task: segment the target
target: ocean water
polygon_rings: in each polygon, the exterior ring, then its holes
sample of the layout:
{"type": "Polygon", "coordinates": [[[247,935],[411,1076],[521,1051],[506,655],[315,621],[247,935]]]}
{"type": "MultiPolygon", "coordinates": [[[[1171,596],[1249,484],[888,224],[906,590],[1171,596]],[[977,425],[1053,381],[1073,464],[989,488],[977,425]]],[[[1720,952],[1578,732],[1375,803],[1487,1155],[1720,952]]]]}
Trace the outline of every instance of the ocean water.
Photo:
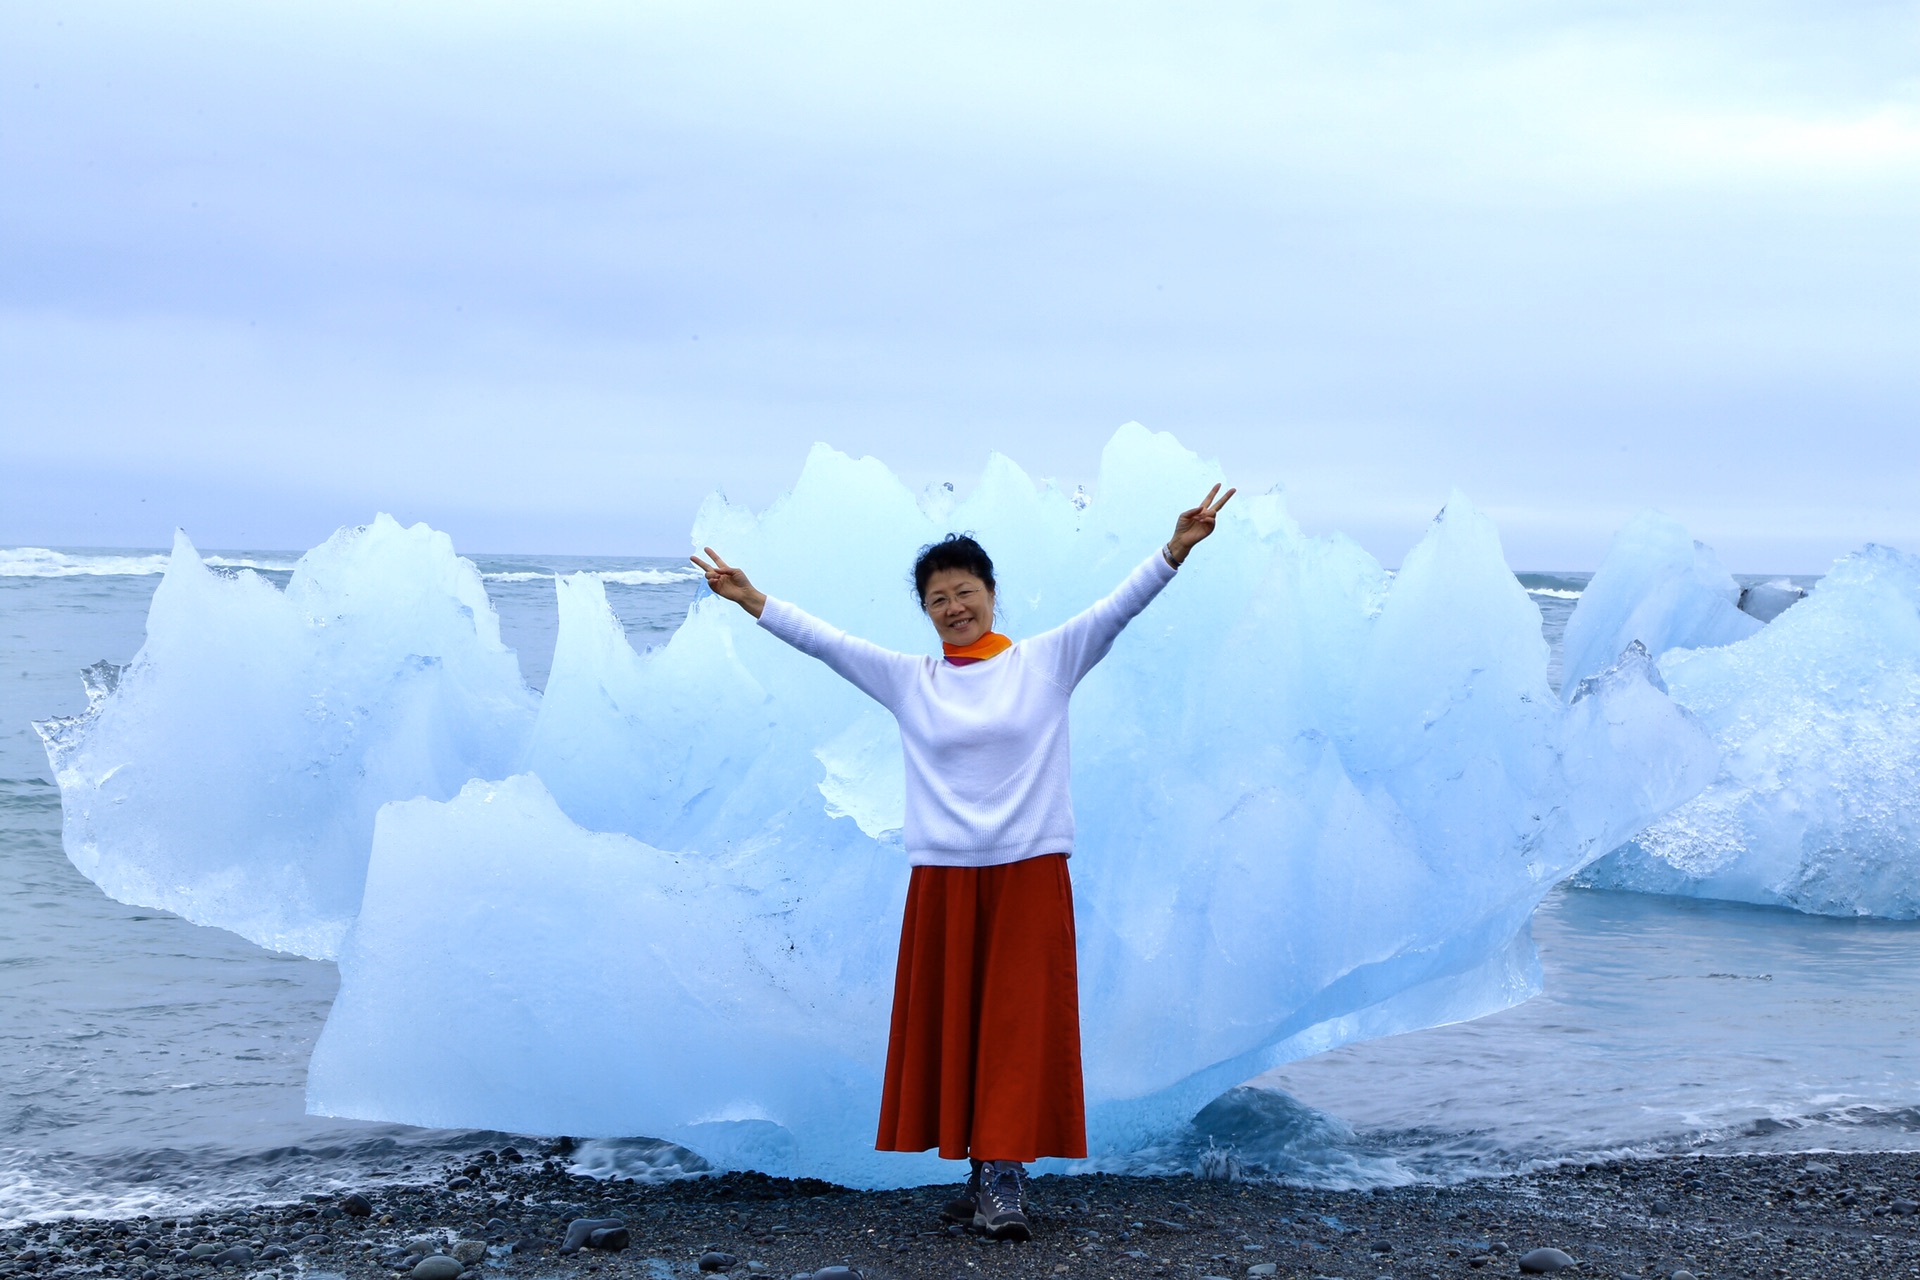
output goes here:
{"type": "MultiPolygon", "coordinates": [[[[1132,1163],[1136,1169],[1243,1168],[1333,1184],[1459,1178],[1600,1153],[1920,1147],[1920,927],[1621,894],[1563,891],[1546,901],[1533,925],[1547,979],[1543,997],[1485,1020],[1348,1047],[1277,1071],[1259,1083],[1286,1093],[1236,1094],[1202,1115],[1193,1132],[1132,1163]]],[[[304,1067],[337,985],[332,965],[262,951],[228,934],[108,900],[69,865],[60,847],[60,803],[31,721],[83,709],[80,669],[100,659],[122,664],[135,654],[164,555],[148,550],[0,551],[0,1224],[64,1214],[172,1211],[404,1176],[448,1153],[501,1143],[502,1135],[315,1119],[303,1114],[304,1067]]],[[[702,587],[683,562],[648,559],[474,556],[530,684],[544,684],[554,637],[553,574],[595,571],[637,648],[665,640],[702,587]]],[[[652,1175],[684,1167],[656,1143],[590,1142],[576,1158],[587,1171],[652,1175]]],[[[1585,575],[1523,574],[1554,652],[1585,575]]],[[[254,551],[209,556],[228,571],[250,568],[284,585],[294,555],[254,551]]],[[[450,1052],[485,1052],[484,1027],[450,1052]]]]}

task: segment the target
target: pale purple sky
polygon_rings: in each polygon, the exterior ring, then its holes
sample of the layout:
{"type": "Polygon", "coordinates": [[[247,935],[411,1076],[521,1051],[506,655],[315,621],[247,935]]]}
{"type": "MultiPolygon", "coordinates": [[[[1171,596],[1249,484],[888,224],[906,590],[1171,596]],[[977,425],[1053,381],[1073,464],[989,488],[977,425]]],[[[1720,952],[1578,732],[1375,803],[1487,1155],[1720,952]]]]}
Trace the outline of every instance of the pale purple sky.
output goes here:
{"type": "Polygon", "coordinates": [[[675,554],[709,489],[761,505],[791,483],[812,441],[883,458],[910,486],[975,477],[990,449],[1068,484],[1092,481],[1101,445],[1124,420],[1171,432],[1255,490],[1279,484],[1309,530],[1346,530],[1394,565],[1456,484],[1497,519],[1516,568],[1592,568],[1624,520],[1651,505],[1685,522],[1737,571],[1814,571],[1865,540],[1920,547],[1920,3],[1217,4],[206,4],[7,5],[0,23],[0,544],[164,546],[178,524],[204,547],[302,548],[379,510],[448,529],[463,550],[675,554]]]}

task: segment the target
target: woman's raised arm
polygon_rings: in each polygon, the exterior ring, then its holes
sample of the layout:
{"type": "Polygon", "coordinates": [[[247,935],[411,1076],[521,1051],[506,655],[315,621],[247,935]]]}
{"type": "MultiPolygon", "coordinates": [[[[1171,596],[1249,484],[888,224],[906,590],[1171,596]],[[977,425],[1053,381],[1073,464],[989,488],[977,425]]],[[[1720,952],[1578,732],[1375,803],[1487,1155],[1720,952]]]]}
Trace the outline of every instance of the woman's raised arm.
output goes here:
{"type": "Polygon", "coordinates": [[[819,660],[890,710],[894,710],[907,683],[912,679],[920,660],[848,635],[786,601],[771,598],[753,587],[743,571],[726,563],[710,546],[704,548],[709,561],[690,555],[692,562],[701,568],[713,593],[737,604],[756,619],[760,627],[795,648],[819,660]]]}
{"type": "Polygon", "coordinates": [[[1216,483],[1199,505],[1178,514],[1174,536],[1160,551],[1150,556],[1114,591],[1065,623],[1027,642],[1053,672],[1056,681],[1070,690],[1104,657],[1122,630],[1169,582],[1192,548],[1214,531],[1217,515],[1235,491],[1230,489],[1222,496],[1216,483]]]}
{"type": "Polygon", "coordinates": [[[761,618],[767,599],[766,595],[754,588],[744,572],[736,567],[729,566],[713,548],[706,546],[705,551],[712,564],[695,555],[688,558],[705,573],[707,584],[714,594],[734,602],[756,619],[761,618]]]}
{"type": "Polygon", "coordinates": [[[1217,516],[1237,490],[1229,487],[1224,495],[1220,495],[1220,485],[1216,482],[1198,506],[1182,511],[1177,518],[1174,534],[1164,549],[1169,563],[1178,568],[1196,545],[1215,530],[1217,516]]]}

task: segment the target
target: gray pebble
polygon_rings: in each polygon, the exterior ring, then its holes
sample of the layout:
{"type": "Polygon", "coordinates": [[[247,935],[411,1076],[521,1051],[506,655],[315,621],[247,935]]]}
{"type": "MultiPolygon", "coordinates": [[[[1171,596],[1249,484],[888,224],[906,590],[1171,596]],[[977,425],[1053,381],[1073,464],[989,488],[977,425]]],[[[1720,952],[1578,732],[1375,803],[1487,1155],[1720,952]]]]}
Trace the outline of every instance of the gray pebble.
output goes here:
{"type": "Polygon", "coordinates": [[[698,1269],[704,1272],[729,1271],[738,1265],[738,1258],[733,1254],[717,1250],[709,1250],[701,1255],[698,1261],[698,1269]]]}
{"type": "Polygon", "coordinates": [[[192,1246],[187,1252],[190,1259],[199,1259],[209,1257],[222,1251],[222,1246],[210,1243],[203,1243],[192,1246]]]}
{"type": "Polygon", "coordinates": [[[253,1251],[247,1245],[234,1245],[211,1256],[210,1261],[216,1265],[250,1265],[253,1260],[253,1251]]]}
{"type": "Polygon", "coordinates": [[[347,1216],[362,1217],[369,1216],[372,1212],[372,1204],[366,1197],[358,1193],[351,1193],[340,1201],[339,1207],[347,1216]]]}
{"type": "Polygon", "coordinates": [[[1246,1273],[1250,1277],[1264,1277],[1276,1275],[1277,1270],[1277,1264],[1270,1262],[1265,1262],[1249,1266],[1246,1273]]]}
{"type": "Polygon", "coordinates": [[[1559,1249],[1542,1247],[1531,1250],[1518,1257],[1519,1271],[1524,1274],[1551,1274],[1574,1267],[1576,1263],[1572,1257],[1559,1249]]]}
{"type": "Polygon", "coordinates": [[[1920,1204],[1910,1199],[1895,1199],[1890,1206],[1892,1213],[1899,1215],[1912,1215],[1920,1212],[1920,1204]]]}
{"type": "Polygon", "coordinates": [[[465,1175],[460,1175],[449,1179],[446,1185],[449,1190],[458,1191],[470,1188],[473,1184],[473,1180],[465,1175]]]}
{"type": "Polygon", "coordinates": [[[1679,1269],[1674,1272],[1669,1280],[1696,1280],[1695,1276],[1691,1272],[1684,1269],[1679,1269]]]}
{"type": "Polygon", "coordinates": [[[291,1255],[288,1250],[278,1245],[266,1247],[260,1256],[263,1261],[277,1261],[287,1258],[291,1255]]]}
{"type": "Polygon", "coordinates": [[[465,1268],[453,1258],[442,1254],[436,1254],[423,1259],[412,1268],[410,1274],[413,1280],[455,1280],[465,1268]]]}
{"type": "Polygon", "coordinates": [[[597,1250],[616,1251],[626,1249],[631,1242],[630,1231],[623,1225],[597,1229],[589,1235],[588,1246],[597,1250]]]}
{"type": "Polygon", "coordinates": [[[463,1239],[456,1242],[451,1251],[451,1255],[465,1266],[473,1266],[485,1258],[487,1250],[486,1242],[469,1239],[463,1239]]]}
{"type": "Polygon", "coordinates": [[[563,1254],[572,1254],[587,1246],[593,1233],[599,1230],[625,1226],[624,1221],[617,1217],[603,1218],[577,1218],[570,1223],[560,1250],[563,1254]]]}

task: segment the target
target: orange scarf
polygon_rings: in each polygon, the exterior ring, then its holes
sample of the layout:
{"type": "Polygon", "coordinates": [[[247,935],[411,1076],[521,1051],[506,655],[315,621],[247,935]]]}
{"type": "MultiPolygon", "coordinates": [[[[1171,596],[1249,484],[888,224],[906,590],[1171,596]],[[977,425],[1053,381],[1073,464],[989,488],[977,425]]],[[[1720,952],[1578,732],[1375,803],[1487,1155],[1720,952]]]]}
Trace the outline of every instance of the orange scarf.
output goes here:
{"type": "Polygon", "coordinates": [[[957,646],[943,641],[943,648],[946,659],[956,665],[965,665],[990,659],[1010,648],[1013,643],[1005,636],[996,632],[990,632],[966,646],[957,646]]]}

